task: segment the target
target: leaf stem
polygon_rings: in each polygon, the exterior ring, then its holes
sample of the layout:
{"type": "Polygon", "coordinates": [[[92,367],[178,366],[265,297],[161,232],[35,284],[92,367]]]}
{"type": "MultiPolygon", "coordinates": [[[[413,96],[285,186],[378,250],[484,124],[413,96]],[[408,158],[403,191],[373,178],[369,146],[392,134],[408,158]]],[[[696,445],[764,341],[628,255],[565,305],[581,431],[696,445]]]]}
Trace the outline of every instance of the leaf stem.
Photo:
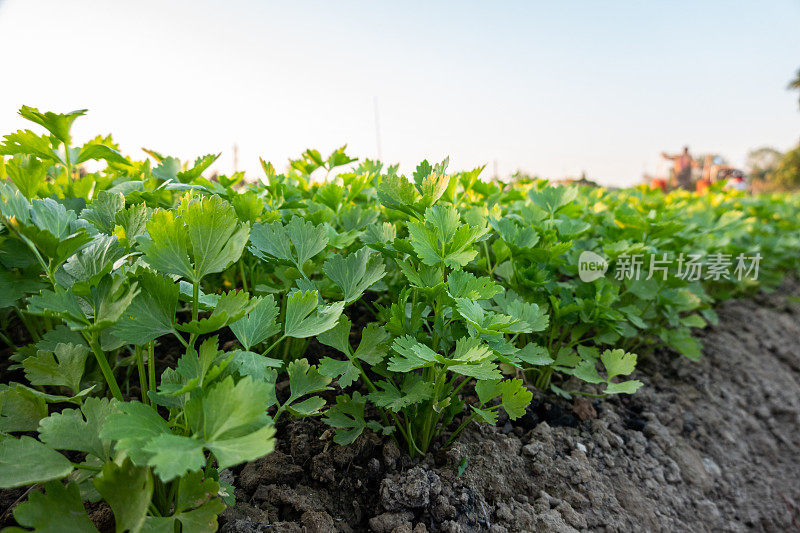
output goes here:
{"type": "Polygon", "coordinates": [[[286,338],[286,336],[282,335],[261,354],[263,358],[264,357],[269,353],[276,347],[276,345],[286,338]]]}
{"type": "Polygon", "coordinates": [[[608,395],[600,393],[600,394],[591,393],[579,391],[566,391],[572,394],[574,394],[584,396],[601,399],[606,398],[608,395]]]}
{"type": "Polygon", "coordinates": [[[187,342],[177,331],[173,330],[174,335],[177,339],[184,347],[184,348],[188,348],[189,344],[187,342]]]}
{"type": "Polygon", "coordinates": [[[102,471],[102,468],[97,466],[89,465],[81,463],[74,463],[73,461],[72,466],[77,469],[90,471],[94,472],[98,472],[102,471]]]}
{"type": "Polygon", "coordinates": [[[135,349],[135,355],[140,386],[140,391],[142,402],[146,405],[148,404],[147,389],[147,378],[144,363],[142,346],[136,344],[135,349]]]}
{"type": "Polygon", "coordinates": [[[494,268],[493,268],[491,263],[491,259],[487,242],[485,239],[482,244],[483,244],[483,246],[486,258],[487,266],[487,272],[491,277],[493,274],[494,268]]]}
{"type": "MultiPolygon", "coordinates": [[[[473,414],[464,420],[451,435],[445,443],[443,449],[450,445],[453,441],[468,424],[477,417],[477,412],[473,412],[473,414]]],[[[501,407],[498,405],[488,409],[492,410],[501,407]]],[[[478,408],[478,409],[482,409],[484,404],[482,402],[478,408]]]]}
{"type": "Polygon", "coordinates": [[[17,346],[11,341],[9,337],[7,337],[4,333],[0,332],[0,339],[2,339],[9,347],[10,348],[15,351],[17,350],[17,346]]]}
{"type": "Polygon", "coordinates": [[[84,336],[94,354],[100,368],[108,385],[113,397],[119,401],[124,401],[122,394],[112,370],[104,353],[98,341],[98,335],[96,331],[89,334],[83,333],[84,336]]]}
{"type": "Polygon", "coordinates": [[[199,282],[193,281],[193,294],[192,317],[192,321],[198,321],[199,305],[199,282]]]}
{"type": "Polygon", "coordinates": [[[241,278],[242,287],[245,292],[249,292],[245,272],[244,264],[242,260],[240,259],[238,263],[240,276],[241,278]]]}
{"type": "Polygon", "coordinates": [[[149,382],[148,387],[148,391],[156,391],[155,361],[154,354],[154,341],[150,341],[148,345],[148,380],[149,382]]]}
{"type": "Polygon", "coordinates": [[[65,167],[67,175],[67,183],[71,185],[72,179],[72,167],[70,155],[70,149],[69,145],[65,142],[64,144],[65,156],[65,167]]]}
{"type": "Polygon", "coordinates": [[[15,311],[21,321],[35,343],[41,340],[41,337],[37,328],[32,324],[21,310],[17,307],[14,307],[15,311]]]}

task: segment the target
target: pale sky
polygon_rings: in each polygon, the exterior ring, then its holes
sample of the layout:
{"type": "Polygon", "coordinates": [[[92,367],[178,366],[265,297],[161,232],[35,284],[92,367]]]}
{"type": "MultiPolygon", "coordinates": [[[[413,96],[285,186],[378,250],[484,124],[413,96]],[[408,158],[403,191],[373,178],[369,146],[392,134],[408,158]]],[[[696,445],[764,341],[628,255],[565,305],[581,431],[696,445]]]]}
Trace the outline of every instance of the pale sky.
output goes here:
{"type": "Polygon", "coordinates": [[[112,133],[124,152],[142,158],[141,146],[186,159],[213,152],[224,152],[215,167],[224,174],[233,170],[232,145],[239,144],[239,168],[259,176],[259,155],[281,167],[309,146],[327,152],[346,142],[352,156],[376,158],[374,100],[378,102],[383,159],[409,173],[421,159],[439,160],[449,155],[453,171],[486,164],[490,175],[495,160],[501,176],[519,169],[555,179],[583,171],[601,183],[622,185],[637,182],[643,171],[664,173],[667,167],[658,154],[689,145],[694,153],[716,152],[741,165],[749,149],[769,145],[785,151],[800,140],[800,115],[796,95],[785,88],[800,65],[800,1],[751,2],[384,2],[152,1],[0,0],[0,134],[28,126],[15,112],[22,104],[60,112],[87,107],[90,113],[75,124],[74,135],[81,142],[98,133],[112,133]]]}

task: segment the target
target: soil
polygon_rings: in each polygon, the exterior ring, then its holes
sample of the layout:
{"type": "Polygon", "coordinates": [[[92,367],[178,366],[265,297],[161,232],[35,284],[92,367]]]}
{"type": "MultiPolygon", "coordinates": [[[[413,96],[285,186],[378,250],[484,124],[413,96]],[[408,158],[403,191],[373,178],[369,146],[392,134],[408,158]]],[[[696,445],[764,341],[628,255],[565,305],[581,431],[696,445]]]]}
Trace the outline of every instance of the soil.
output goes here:
{"type": "Polygon", "coordinates": [[[800,531],[800,309],[796,304],[800,289],[798,281],[789,280],[776,292],[719,305],[720,324],[701,332],[705,354],[698,364],[662,350],[641,358],[635,377],[646,383],[636,395],[596,401],[555,402],[538,394],[525,416],[514,422],[502,419],[497,426],[473,425],[450,447],[414,461],[400,452],[391,440],[366,433],[346,449],[333,443],[332,432],[318,420],[293,421],[279,425],[279,447],[272,455],[222,474],[236,489],[237,503],[220,518],[222,532],[288,532],[373,531],[378,533],[489,531],[800,531]]]}

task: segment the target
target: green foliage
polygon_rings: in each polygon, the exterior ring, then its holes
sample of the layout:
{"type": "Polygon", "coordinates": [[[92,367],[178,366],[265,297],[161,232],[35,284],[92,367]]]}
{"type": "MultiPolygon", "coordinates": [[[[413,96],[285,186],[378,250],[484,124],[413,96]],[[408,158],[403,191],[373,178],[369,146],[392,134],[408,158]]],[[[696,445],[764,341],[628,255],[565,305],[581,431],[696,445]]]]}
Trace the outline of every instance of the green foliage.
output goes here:
{"type": "Polygon", "coordinates": [[[162,210],[154,212],[147,226],[147,235],[138,236],[139,246],[147,262],[159,272],[181,276],[191,282],[198,283],[207,275],[220,272],[239,259],[249,236],[249,223],[239,223],[234,208],[217,196],[199,197],[185,196],[176,210],[162,210]]]}
{"type": "MultiPolygon", "coordinates": [[[[631,394],[643,385],[635,376],[637,356],[661,345],[694,362],[702,356],[702,345],[692,332],[716,321],[714,302],[775,286],[786,273],[797,271],[800,245],[800,199],[787,193],[751,197],[735,191],[712,190],[702,199],[681,191],[666,195],[643,187],[618,191],[558,186],[521,177],[510,185],[479,180],[482,169],[448,174],[446,160],[434,166],[424,160],[409,177],[377,161],[356,162],[341,147],[326,157],[309,148],[282,173],[262,160],[266,181],[254,184],[241,173],[204,178],[218,156],[205,155],[188,164],[150,149],[144,162],[122,156],[110,136],[74,146],[70,128],[83,111],[57,115],[25,107],[19,113],[47,135],[24,129],[5,136],[0,146],[0,306],[4,320],[3,340],[14,347],[12,363],[26,382],[0,384],[0,488],[43,484],[13,511],[19,526],[45,531],[94,530],[82,502],[100,498],[111,508],[118,531],[215,531],[218,516],[231,501],[232,488],[218,482],[220,470],[263,457],[276,447],[275,422],[285,417],[319,416],[335,430],[334,442],[349,446],[366,430],[392,438],[412,456],[452,443],[469,423],[497,424],[500,410],[513,420],[525,415],[535,387],[563,396],[631,394]],[[761,253],[759,277],[684,277],[687,255],[736,257],[761,253]],[[671,255],[673,263],[654,275],[632,279],[614,274],[637,253],[647,262],[671,255]],[[609,272],[592,281],[580,281],[578,259],[585,250],[605,256],[609,272]],[[90,159],[100,161],[101,170],[77,173],[77,166],[90,159]],[[219,344],[229,327],[236,341],[219,344]]],[[[791,151],[783,168],[791,179],[791,151]]]]}

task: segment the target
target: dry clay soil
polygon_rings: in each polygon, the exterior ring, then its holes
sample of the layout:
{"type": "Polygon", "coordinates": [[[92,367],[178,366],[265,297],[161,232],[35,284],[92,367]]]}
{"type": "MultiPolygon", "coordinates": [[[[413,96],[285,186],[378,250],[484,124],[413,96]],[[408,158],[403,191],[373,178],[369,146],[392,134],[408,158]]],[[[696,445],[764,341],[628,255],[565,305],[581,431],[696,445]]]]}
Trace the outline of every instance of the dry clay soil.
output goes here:
{"type": "Polygon", "coordinates": [[[497,426],[472,426],[450,447],[414,461],[399,452],[391,440],[366,433],[348,448],[333,444],[331,432],[317,420],[294,421],[280,425],[278,450],[265,458],[222,474],[235,485],[237,503],[220,518],[222,532],[373,531],[377,532],[472,531],[800,531],[800,331],[799,282],[790,279],[776,292],[724,303],[718,309],[720,324],[701,331],[705,354],[698,364],[661,350],[641,359],[635,376],[646,384],[635,395],[573,405],[537,395],[525,416],[513,423],[502,419],[497,426]]]}

